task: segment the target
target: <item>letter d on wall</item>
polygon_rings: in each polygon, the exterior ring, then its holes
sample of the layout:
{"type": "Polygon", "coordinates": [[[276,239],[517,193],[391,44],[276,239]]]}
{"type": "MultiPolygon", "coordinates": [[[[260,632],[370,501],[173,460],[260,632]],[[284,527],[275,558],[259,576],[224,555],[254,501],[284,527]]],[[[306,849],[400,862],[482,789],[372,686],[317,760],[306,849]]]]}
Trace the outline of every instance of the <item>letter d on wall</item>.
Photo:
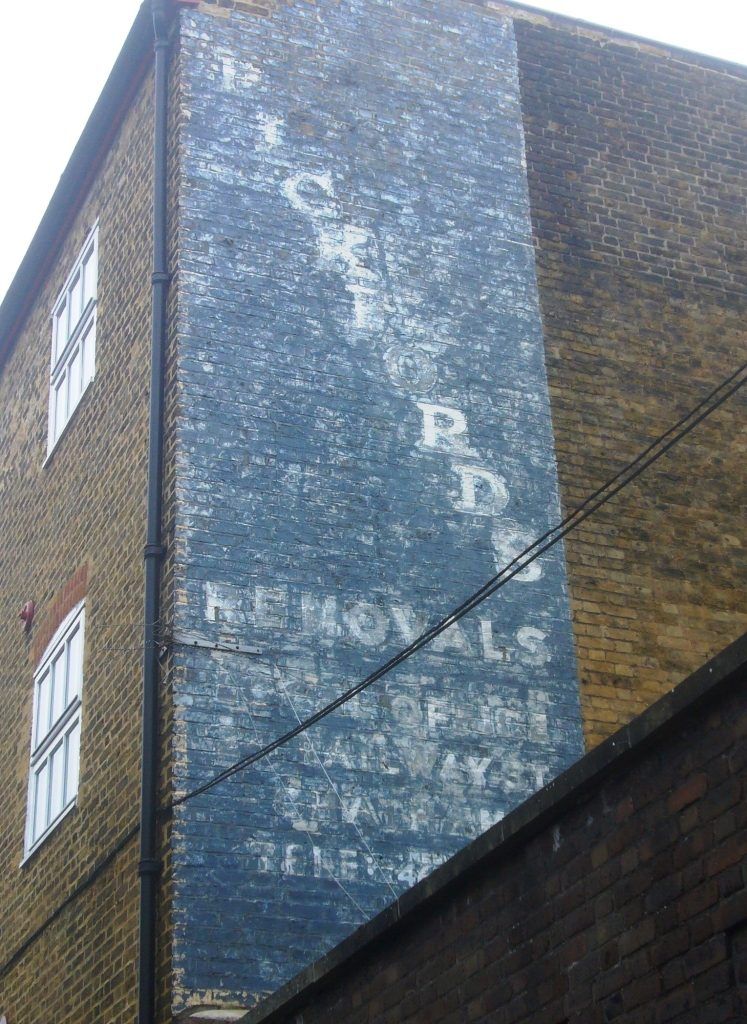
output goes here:
{"type": "Polygon", "coordinates": [[[477,515],[497,515],[505,508],[509,499],[509,493],[504,479],[491,471],[476,467],[456,463],[453,468],[460,478],[461,488],[461,497],[455,504],[456,510],[477,515]]]}

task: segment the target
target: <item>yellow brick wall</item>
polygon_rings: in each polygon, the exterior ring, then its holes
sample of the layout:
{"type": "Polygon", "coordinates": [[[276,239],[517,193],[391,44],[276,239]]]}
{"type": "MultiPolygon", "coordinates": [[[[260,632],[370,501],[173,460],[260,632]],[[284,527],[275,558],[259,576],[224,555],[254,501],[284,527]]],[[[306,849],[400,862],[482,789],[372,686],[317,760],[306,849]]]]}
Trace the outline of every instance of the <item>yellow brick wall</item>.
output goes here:
{"type": "MultiPolygon", "coordinates": [[[[142,83],[56,255],[0,379],[0,500],[2,504],[2,543],[0,547],[0,667],[4,707],[0,719],[0,882],[3,925],[0,935],[0,963],[4,963],[118,841],[139,815],[140,706],[143,587],[142,550],[144,541],[150,329],[152,82],[149,75],[142,83]],[[82,566],[87,567],[86,622],[80,784],[77,805],[22,867],[34,665],[39,653],[36,637],[48,636],[66,584],[82,566]],[[90,227],[99,219],[98,309],[95,377],[46,466],[51,309],[90,227]],[[36,601],[36,621],[30,638],[25,638],[17,614],[26,600],[36,601]]],[[[0,1007],[13,1024],[115,1024],[132,1021],[136,994],[138,846],[136,838],[84,894],[68,907],[0,980],[0,1007]]]]}
{"type": "MultiPolygon", "coordinates": [[[[1,965],[117,842],[138,816],[142,611],[150,320],[151,77],[143,83],[62,245],[0,379],[0,494],[3,542],[0,546],[0,669],[4,703],[0,723],[0,894],[3,911],[1,965]],[[67,584],[85,566],[87,613],[81,779],[77,806],[22,868],[34,663],[67,584]],[[91,224],[98,218],[100,259],[96,376],[47,466],[45,462],[52,306],[91,224]],[[16,616],[27,599],[37,603],[35,631],[27,639],[16,616]]],[[[563,503],[568,511],[745,358],[746,264],[739,258],[744,194],[736,170],[744,155],[745,80],[639,53],[640,73],[629,63],[634,51],[516,21],[540,287],[563,503]],[[658,85],[670,108],[655,108],[647,97],[658,85]]],[[[659,465],[566,541],[587,742],[594,745],[747,628],[744,597],[745,401],[732,400],[659,465]]],[[[88,890],[67,908],[0,980],[0,1007],[12,1024],[116,1024],[133,1021],[136,992],[137,906],[136,839],[88,890]]],[[[159,1019],[169,1019],[169,858],[166,854],[159,954],[159,1019]]],[[[178,393],[168,390],[167,453],[172,453],[178,393]]],[[[167,454],[166,540],[170,537],[174,472],[167,454]]],[[[164,703],[164,799],[167,794],[170,706],[164,703]]],[[[177,332],[176,286],[170,304],[171,345],[177,332]]],[[[177,153],[172,153],[171,197],[176,197],[177,153]]],[[[167,561],[165,592],[170,592],[173,564],[167,561]]],[[[167,379],[174,381],[172,350],[167,379]]]]}
{"type": "MultiPolygon", "coordinates": [[[[607,40],[559,19],[523,14],[515,19],[530,186],[549,379],[564,512],[569,512],[746,359],[747,264],[744,260],[747,146],[747,71],[624,40],[607,40]]],[[[740,393],[569,538],[566,546],[586,738],[594,746],[747,629],[745,531],[747,442],[744,393],[740,393]]]]}

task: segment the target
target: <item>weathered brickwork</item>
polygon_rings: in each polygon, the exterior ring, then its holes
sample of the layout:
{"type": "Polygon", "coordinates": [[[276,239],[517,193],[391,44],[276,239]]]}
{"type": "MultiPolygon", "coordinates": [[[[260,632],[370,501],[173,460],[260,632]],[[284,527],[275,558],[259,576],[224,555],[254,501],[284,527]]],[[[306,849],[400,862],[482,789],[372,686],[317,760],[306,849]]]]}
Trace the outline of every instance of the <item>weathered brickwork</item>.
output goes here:
{"type": "MultiPolygon", "coordinates": [[[[374,668],[470,592],[559,516],[525,173],[515,47],[510,23],[453,2],[397,4],[367,0],[339,5],[281,4],[268,19],[207,9],[182,16],[185,67],[181,276],[177,542],[183,558],[177,626],[214,641],[226,636],[261,647],[259,657],[199,651],[190,655],[177,690],[177,788],[189,789],[255,746],[274,737],[374,668]]],[[[562,552],[560,548],[392,677],[262,765],[179,809],[174,827],[176,1007],[221,999],[246,1004],[273,988],[526,797],[581,753],[581,730],[562,552]]]]}
{"type": "MultiPolygon", "coordinates": [[[[555,800],[542,794],[519,812],[510,840],[486,837],[475,844],[472,862],[459,857],[402,903],[403,924],[392,914],[291,985],[277,1004],[247,1015],[244,1024],[427,1024],[524,1024],[634,1024],[734,1024],[745,1020],[745,931],[747,924],[747,709],[744,663],[728,683],[673,721],[657,739],[651,735],[623,757],[601,748],[570,772],[576,786],[559,779],[555,800]]],[[[619,752],[647,731],[640,720],[631,734],[619,736],[619,752]]]]}
{"type": "MultiPolygon", "coordinates": [[[[522,16],[515,18],[533,220],[562,499],[569,511],[744,361],[747,270],[745,247],[747,74],[744,69],[696,60],[649,46],[584,33],[563,18],[536,25],[522,16]]],[[[615,501],[567,539],[569,578],[587,743],[595,744],[745,630],[746,564],[744,542],[746,437],[744,396],[739,394],[615,501]]]]}
{"type": "MultiPolygon", "coordinates": [[[[0,549],[0,671],[3,693],[0,720],[0,877],[2,913],[0,964],[4,963],[107,853],[138,818],[144,518],[150,321],[151,107],[152,81],[146,77],[84,197],[0,377],[0,495],[2,526],[0,549]],[[80,780],[77,805],[23,865],[34,667],[63,615],[83,596],[86,602],[86,616],[80,780]],[[99,220],[99,264],[95,376],[46,465],[52,308],[90,227],[99,220]],[[17,613],[28,599],[36,602],[36,621],[29,637],[24,635],[17,613]]],[[[0,980],[0,1006],[10,1022],[28,1024],[131,1024],[136,993],[137,907],[137,841],[133,842],[80,898],[67,907],[0,980]]]]}
{"type": "MultiPolygon", "coordinates": [[[[169,295],[164,498],[162,796],[184,791],[287,728],[381,663],[624,464],[744,359],[747,265],[744,255],[746,72],[489,0],[221,0],[183,10],[173,52],[169,189],[173,285],[169,295]],[[259,647],[257,655],[186,650],[172,630],[259,647]]],[[[581,755],[609,734],[745,629],[745,397],[733,400],[566,542],[522,577],[373,690],[254,770],[187,804],[164,827],[158,963],[158,1021],[205,1003],[253,1004],[581,755]]],[[[152,79],[122,97],[127,112],[71,211],[67,231],[0,377],[0,806],[0,966],[138,819],[142,613],[150,330],[152,79]],[[34,668],[66,612],[86,598],[81,776],[77,806],[22,867],[34,668]],[[90,228],[99,219],[97,375],[46,463],[51,308],[90,228]],[[17,614],[26,600],[36,601],[35,627],[26,638],[17,614]]],[[[359,990],[310,1011],[327,1020],[525,1020],[545,1024],[624,1020],[707,1024],[745,995],[743,876],[733,858],[745,821],[739,808],[744,762],[737,717],[715,710],[690,754],[687,734],[602,793],[552,835],[537,838],[500,879],[487,879],[424,940],[427,964],[411,942],[401,963],[367,969],[359,990]],[[528,875],[550,864],[544,910],[528,875]],[[447,964],[447,936],[459,933],[470,951],[447,964]]],[[[12,1024],[131,1024],[136,996],[137,840],[0,976],[0,1009],[12,1024]]]]}

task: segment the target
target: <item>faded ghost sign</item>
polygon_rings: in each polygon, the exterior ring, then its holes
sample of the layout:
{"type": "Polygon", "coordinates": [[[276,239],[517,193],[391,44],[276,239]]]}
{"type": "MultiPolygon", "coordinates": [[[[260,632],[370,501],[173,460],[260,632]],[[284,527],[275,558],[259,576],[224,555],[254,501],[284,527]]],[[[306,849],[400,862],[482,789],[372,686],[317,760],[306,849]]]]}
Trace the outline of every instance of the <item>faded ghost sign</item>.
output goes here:
{"type": "MultiPolygon", "coordinates": [[[[282,732],[368,673],[472,592],[558,517],[557,482],[534,268],[513,35],[510,23],[470,5],[428,0],[397,6],[381,0],[283,4],[267,18],[183,11],[183,58],[192,116],[183,123],[182,248],[178,373],[182,399],[177,445],[177,626],[215,639],[229,635],[263,649],[260,658],[202,651],[185,653],[175,678],[177,776],[185,789],[282,732]]],[[[220,993],[239,1002],[277,986],[558,772],[581,752],[581,732],[562,550],[557,548],[397,671],[252,771],[181,807],[175,822],[175,957],[185,993],[220,993]]]]}

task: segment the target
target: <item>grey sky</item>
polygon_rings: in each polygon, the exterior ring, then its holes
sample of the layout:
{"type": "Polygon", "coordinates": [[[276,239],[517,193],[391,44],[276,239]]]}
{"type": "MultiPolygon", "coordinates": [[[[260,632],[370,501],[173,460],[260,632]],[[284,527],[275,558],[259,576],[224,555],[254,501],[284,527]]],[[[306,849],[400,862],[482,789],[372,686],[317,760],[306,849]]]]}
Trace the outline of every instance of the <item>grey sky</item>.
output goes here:
{"type": "MultiPolygon", "coordinates": [[[[0,212],[4,241],[0,249],[0,296],[4,295],[123,42],[140,0],[36,0],[32,3],[7,5],[3,13],[3,31],[0,37],[0,129],[6,156],[0,168],[0,212]]],[[[545,0],[536,6],[736,62],[747,63],[747,4],[742,0],[668,0],[545,0]]]]}

